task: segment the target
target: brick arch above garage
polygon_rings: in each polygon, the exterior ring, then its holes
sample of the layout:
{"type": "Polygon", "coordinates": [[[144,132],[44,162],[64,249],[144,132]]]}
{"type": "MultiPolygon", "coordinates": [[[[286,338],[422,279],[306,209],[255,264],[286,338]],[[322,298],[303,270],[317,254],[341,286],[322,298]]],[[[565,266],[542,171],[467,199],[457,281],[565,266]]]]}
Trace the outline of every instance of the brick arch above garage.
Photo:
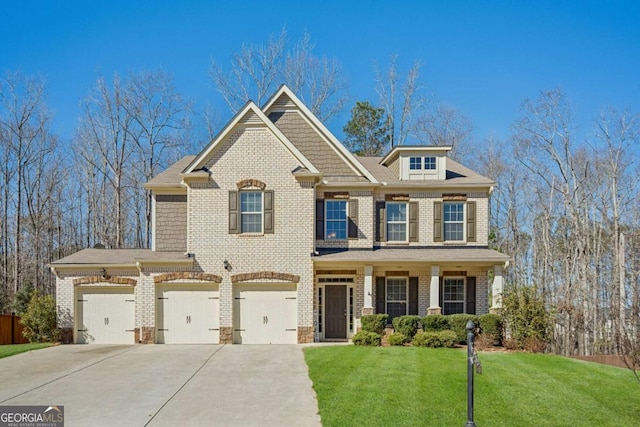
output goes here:
{"type": "Polygon", "coordinates": [[[113,277],[91,276],[79,278],[73,280],[73,286],[90,285],[103,283],[119,285],[136,286],[137,282],[136,280],[130,278],[120,277],[113,277]]]}
{"type": "Polygon", "coordinates": [[[259,280],[271,280],[294,283],[299,283],[300,279],[300,276],[292,274],[279,272],[269,271],[259,271],[255,272],[238,274],[231,276],[231,282],[236,283],[245,282],[259,280]]]}
{"type": "Polygon", "coordinates": [[[159,275],[154,277],[154,283],[158,283],[174,281],[179,280],[195,280],[215,283],[220,284],[222,281],[222,277],[218,275],[206,273],[198,272],[173,272],[159,275]]]}

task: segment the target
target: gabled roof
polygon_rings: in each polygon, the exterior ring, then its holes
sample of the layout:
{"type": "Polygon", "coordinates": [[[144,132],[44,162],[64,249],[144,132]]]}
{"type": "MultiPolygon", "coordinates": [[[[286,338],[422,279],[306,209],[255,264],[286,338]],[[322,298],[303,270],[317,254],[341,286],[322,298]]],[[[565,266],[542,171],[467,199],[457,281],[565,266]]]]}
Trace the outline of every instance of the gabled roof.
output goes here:
{"type": "MultiPolygon", "coordinates": [[[[267,116],[272,112],[292,110],[298,111],[311,125],[313,129],[336,153],[343,162],[358,175],[362,176],[372,183],[377,183],[376,179],[357,159],[354,155],[347,150],[344,146],[326,127],[286,85],[282,85],[274,95],[269,98],[262,108],[267,116]]],[[[320,170],[324,175],[331,175],[331,171],[320,170]]],[[[314,158],[308,157],[313,162],[314,158]]]]}
{"type": "Polygon", "coordinates": [[[203,167],[212,154],[231,132],[239,125],[250,126],[263,126],[269,129],[274,135],[300,164],[312,173],[319,173],[312,163],[302,154],[258,107],[252,101],[248,101],[245,105],[204,149],[195,158],[183,171],[184,174],[191,173],[203,167]]]}
{"type": "Polygon", "coordinates": [[[397,145],[385,156],[380,160],[380,164],[387,165],[395,159],[402,152],[422,152],[429,151],[439,153],[445,153],[452,150],[452,146],[414,145],[397,145]]]}
{"type": "Polygon", "coordinates": [[[185,188],[181,186],[182,179],[181,174],[184,169],[194,160],[196,156],[190,155],[182,158],[170,166],[165,170],[148,181],[144,186],[145,189],[172,188],[185,188]]]}

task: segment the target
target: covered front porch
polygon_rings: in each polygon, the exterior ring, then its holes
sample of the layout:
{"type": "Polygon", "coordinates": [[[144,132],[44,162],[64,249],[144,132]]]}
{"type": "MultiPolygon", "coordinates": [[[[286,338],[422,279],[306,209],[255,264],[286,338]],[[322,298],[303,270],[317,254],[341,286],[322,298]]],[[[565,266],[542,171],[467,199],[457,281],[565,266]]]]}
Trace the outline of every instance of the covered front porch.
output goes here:
{"type": "Polygon", "coordinates": [[[315,341],[337,341],[350,339],[359,329],[361,316],[366,314],[385,313],[389,315],[389,324],[394,317],[409,314],[423,316],[437,314],[451,314],[458,313],[483,314],[501,308],[501,295],[503,291],[503,269],[509,258],[495,251],[487,249],[446,249],[382,249],[370,251],[348,251],[328,253],[314,257],[314,311],[315,341]]]}

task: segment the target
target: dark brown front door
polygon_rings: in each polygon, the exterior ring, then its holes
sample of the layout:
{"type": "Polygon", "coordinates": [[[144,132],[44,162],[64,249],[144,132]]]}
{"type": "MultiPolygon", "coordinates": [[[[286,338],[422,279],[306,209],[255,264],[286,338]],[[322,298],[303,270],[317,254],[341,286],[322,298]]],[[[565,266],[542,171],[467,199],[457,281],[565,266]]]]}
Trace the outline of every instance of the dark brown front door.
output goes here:
{"type": "Polygon", "coordinates": [[[326,298],[325,319],[326,317],[325,334],[325,338],[330,339],[346,339],[347,313],[346,285],[333,285],[325,287],[326,298]]]}

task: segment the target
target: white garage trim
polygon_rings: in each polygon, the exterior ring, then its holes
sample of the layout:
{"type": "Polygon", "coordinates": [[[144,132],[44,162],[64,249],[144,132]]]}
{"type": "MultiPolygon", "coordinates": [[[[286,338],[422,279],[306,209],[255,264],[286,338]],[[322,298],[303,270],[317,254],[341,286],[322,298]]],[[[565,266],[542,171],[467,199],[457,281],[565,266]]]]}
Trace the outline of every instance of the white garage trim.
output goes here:
{"type": "Polygon", "coordinates": [[[159,284],[156,289],[156,342],[170,344],[217,344],[219,340],[219,325],[220,311],[219,288],[218,284],[205,284],[176,283],[172,284],[159,284]]]}
{"type": "Polygon", "coordinates": [[[134,288],[129,286],[113,287],[86,287],[82,286],[76,288],[74,341],[78,343],[115,344],[134,344],[135,303],[134,288]]]}
{"type": "Polygon", "coordinates": [[[241,343],[250,344],[297,344],[297,293],[295,284],[287,284],[275,283],[259,284],[253,283],[251,284],[236,284],[233,288],[233,317],[234,331],[233,342],[237,344],[241,343]]]}

